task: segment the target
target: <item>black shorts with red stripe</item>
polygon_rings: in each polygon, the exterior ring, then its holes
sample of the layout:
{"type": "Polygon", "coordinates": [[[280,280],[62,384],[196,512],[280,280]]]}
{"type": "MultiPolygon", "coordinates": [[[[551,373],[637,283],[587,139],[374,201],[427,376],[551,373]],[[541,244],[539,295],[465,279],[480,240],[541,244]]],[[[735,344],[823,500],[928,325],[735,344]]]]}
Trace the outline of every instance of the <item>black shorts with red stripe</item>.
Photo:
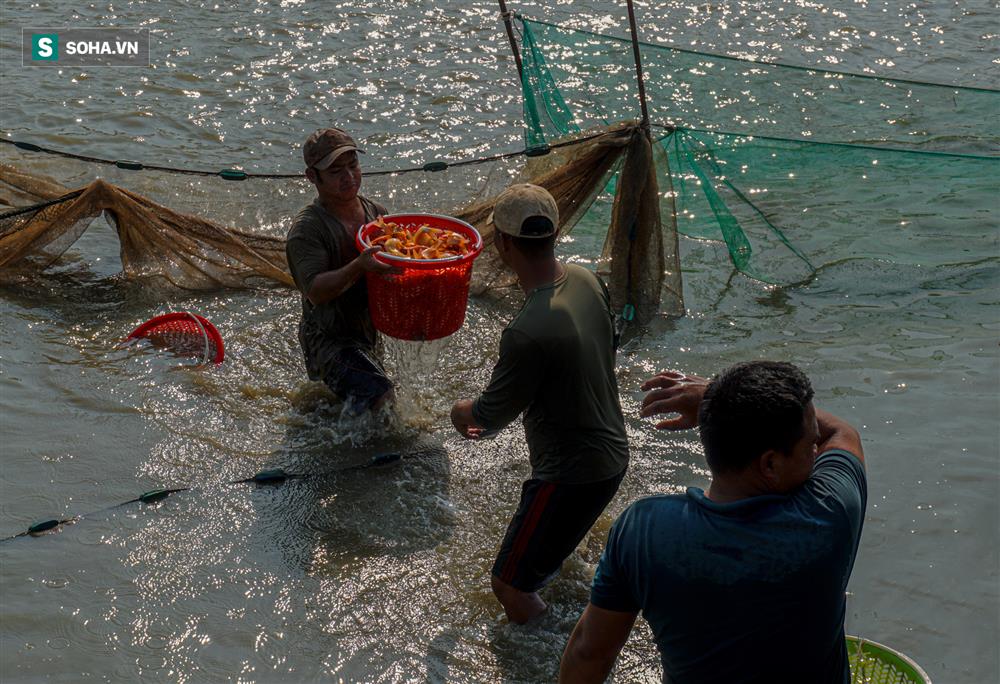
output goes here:
{"type": "Polygon", "coordinates": [[[508,527],[492,570],[493,575],[508,585],[525,592],[534,592],[541,588],[557,574],[563,562],[581,541],[614,496],[624,476],[624,471],[618,475],[603,481],[581,484],[563,484],[531,479],[524,482],[519,505],[508,527]]]}

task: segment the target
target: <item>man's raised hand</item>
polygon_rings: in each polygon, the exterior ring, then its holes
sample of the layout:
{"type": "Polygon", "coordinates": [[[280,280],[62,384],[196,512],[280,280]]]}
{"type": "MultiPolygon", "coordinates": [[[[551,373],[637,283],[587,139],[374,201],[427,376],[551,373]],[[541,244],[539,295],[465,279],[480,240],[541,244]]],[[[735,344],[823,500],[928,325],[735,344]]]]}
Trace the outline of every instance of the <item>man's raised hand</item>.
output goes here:
{"type": "Polygon", "coordinates": [[[697,427],[698,423],[698,409],[708,384],[707,380],[695,375],[686,374],[676,371],[664,371],[646,380],[640,388],[648,392],[643,399],[639,417],[646,417],[665,414],[680,414],[675,417],[662,420],[655,425],[656,429],[682,430],[697,427]]]}

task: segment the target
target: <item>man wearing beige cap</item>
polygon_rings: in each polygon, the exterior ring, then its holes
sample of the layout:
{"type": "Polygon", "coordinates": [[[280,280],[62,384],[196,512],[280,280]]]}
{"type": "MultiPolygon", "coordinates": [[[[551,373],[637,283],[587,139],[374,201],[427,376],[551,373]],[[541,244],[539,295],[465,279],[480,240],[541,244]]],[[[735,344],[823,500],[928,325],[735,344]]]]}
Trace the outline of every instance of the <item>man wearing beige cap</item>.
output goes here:
{"type": "Polygon", "coordinates": [[[298,332],[309,378],[322,381],[356,413],[378,408],[392,397],[392,384],[375,354],[377,336],[369,312],[366,284],[363,275],[366,271],[391,272],[394,268],[376,261],[372,254],[380,248],[374,247],[359,253],[355,243],[355,234],[360,226],[386,213],[386,209],[359,194],[362,176],[358,156],[361,152],[350,135],[336,127],[315,131],[303,145],[306,176],[316,187],[318,197],[297,215],[287,236],[286,251],[289,268],[302,297],[302,317],[298,332]]]}
{"type": "Polygon", "coordinates": [[[523,624],[547,608],[537,592],[556,574],[614,496],[628,466],[628,446],[614,370],[616,349],[614,322],[608,289],[595,274],[580,266],[560,264],[554,253],[558,221],[558,205],[545,189],[528,183],[510,186],[496,201],[492,218],[495,245],[503,262],[513,269],[527,297],[524,305],[502,333],[498,360],[487,388],[475,399],[455,402],[451,418],[458,432],[471,440],[506,426],[522,413],[532,475],[523,485],[520,502],[506,532],[492,570],[492,588],[511,622],[523,624]]]}

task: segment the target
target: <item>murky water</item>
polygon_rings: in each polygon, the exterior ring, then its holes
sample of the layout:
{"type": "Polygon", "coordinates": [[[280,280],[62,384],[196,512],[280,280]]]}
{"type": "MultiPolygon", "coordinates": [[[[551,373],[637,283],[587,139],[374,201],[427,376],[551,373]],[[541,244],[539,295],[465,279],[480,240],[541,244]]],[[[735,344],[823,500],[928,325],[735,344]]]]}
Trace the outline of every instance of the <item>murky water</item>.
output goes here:
{"type": "MultiPolygon", "coordinates": [[[[656,322],[619,355],[619,379],[633,452],[631,468],[618,497],[545,594],[552,610],[536,627],[510,628],[488,590],[488,570],[528,468],[522,432],[517,426],[482,444],[464,443],[449,426],[449,404],[485,384],[510,303],[473,299],[465,328],[444,343],[390,344],[388,359],[402,391],[400,413],[386,426],[344,419],[323,389],[306,382],[295,336],[298,296],[286,291],[187,293],[118,280],[117,238],[100,220],[49,273],[3,290],[0,335],[0,534],[13,534],[42,519],[98,511],[158,486],[195,486],[156,505],[103,510],[51,535],[0,544],[0,677],[5,681],[544,681],[553,679],[566,638],[587,599],[589,580],[612,518],[638,496],[705,484],[707,475],[693,434],[658,434],[636,417],[642,378],[668,366],[708,374],[728,363],[765,356],[803,365],[814,380],[819,404],[861,426],[869,461],[870,507],[849,601],[848,630],[908,652],[939,682],[976,683],[997,680],[998,588],[998,295],[997,203],[988,178],[965,179],[961,193],[941,200],[918,232],[872,235],[863,218],[894,203],[869,188],[786,187],[789,206],[835,206],[835,221],[818,220],[816,232],[858,226],[825,241],[805,227],[789,233],[822,267],[805,288],[768,288],[729,272],[724,247],[683,239],[687,317],[656,322]],[[227,340],[227,363],[201,371],[156,350],[116,346],[123,335],[155,312],[194,309],[214,322],[227,340]],[[273,466],[313,476],[274,487],[225,484],[273,466]],[[364,468],[373,453],[407,452],[401,462],[364,468]]],[[[0,32],[3,130],[14,137],[90,155],[214,169],[240,163],[249,171],[299,171],[299,143],[312,128],[337,122],[365,139],[367,169],[387,169],[519,149],[519,94],[495,5],[485,2],[240,3],[240,5],[133,3],[5,5],[0,32]],[[75,24],[142,25],[153,30],[153,69],[70,71],[20,67],[20,27],[75,24]]],[[[639,8],[644,39],[854,71],[870,68],[903,77],[996,87],[997,11],[987,3],[859,2],[848,6],[802,3],[654,3],[639,8]]],[[[306,183],[239,184],[117,171],[5,151],[5,157],[73,184],[100,175],[174,207],[282,235],[292,210],[310,199],[306,183]]],[[[625,36],[624,10],[613,2],[516,4],[526,15],[625,36]]],[[[660,670],[645,627],[634,633],[619,663],[615,681],[655,681],[660,670]]],[[[561,248],[565,257],[587,262],[600,249],[601,223],[596,217],[561,248]]],[[[390,181],[371,181],[371,193],[390,193],[390,181]]]]}

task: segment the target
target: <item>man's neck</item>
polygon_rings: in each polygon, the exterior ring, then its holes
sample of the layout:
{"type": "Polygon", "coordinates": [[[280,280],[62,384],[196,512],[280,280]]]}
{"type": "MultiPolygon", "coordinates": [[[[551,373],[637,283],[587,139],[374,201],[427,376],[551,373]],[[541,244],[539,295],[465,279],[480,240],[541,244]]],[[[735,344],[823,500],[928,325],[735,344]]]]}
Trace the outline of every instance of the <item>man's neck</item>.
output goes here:
{"type": "Polygon", "coordinates": [[[349,200],[339,201],[334,198],[319,196],[320,205],[329,213],[340,221],[345,226],[354,221],[359,215],[363,215],[364,211],[359,195],[349,200]]]}
{"type": "Polygon", "coordinates": [[[765,489],[761,487],[756,483],[738,475],[734,476],[714,476],[705,494],[708,499],[716,503],[729,503],[770,493],[765,489]]]}
{"type": "Polygon", "coordinates": [[[565,273],[565,268],[560,262],[553,258],[545,261],[524,263],[517,271],[517,275],[519,283],[525,293],[529,293],[536,288],[552,284],[565,273]]]}

